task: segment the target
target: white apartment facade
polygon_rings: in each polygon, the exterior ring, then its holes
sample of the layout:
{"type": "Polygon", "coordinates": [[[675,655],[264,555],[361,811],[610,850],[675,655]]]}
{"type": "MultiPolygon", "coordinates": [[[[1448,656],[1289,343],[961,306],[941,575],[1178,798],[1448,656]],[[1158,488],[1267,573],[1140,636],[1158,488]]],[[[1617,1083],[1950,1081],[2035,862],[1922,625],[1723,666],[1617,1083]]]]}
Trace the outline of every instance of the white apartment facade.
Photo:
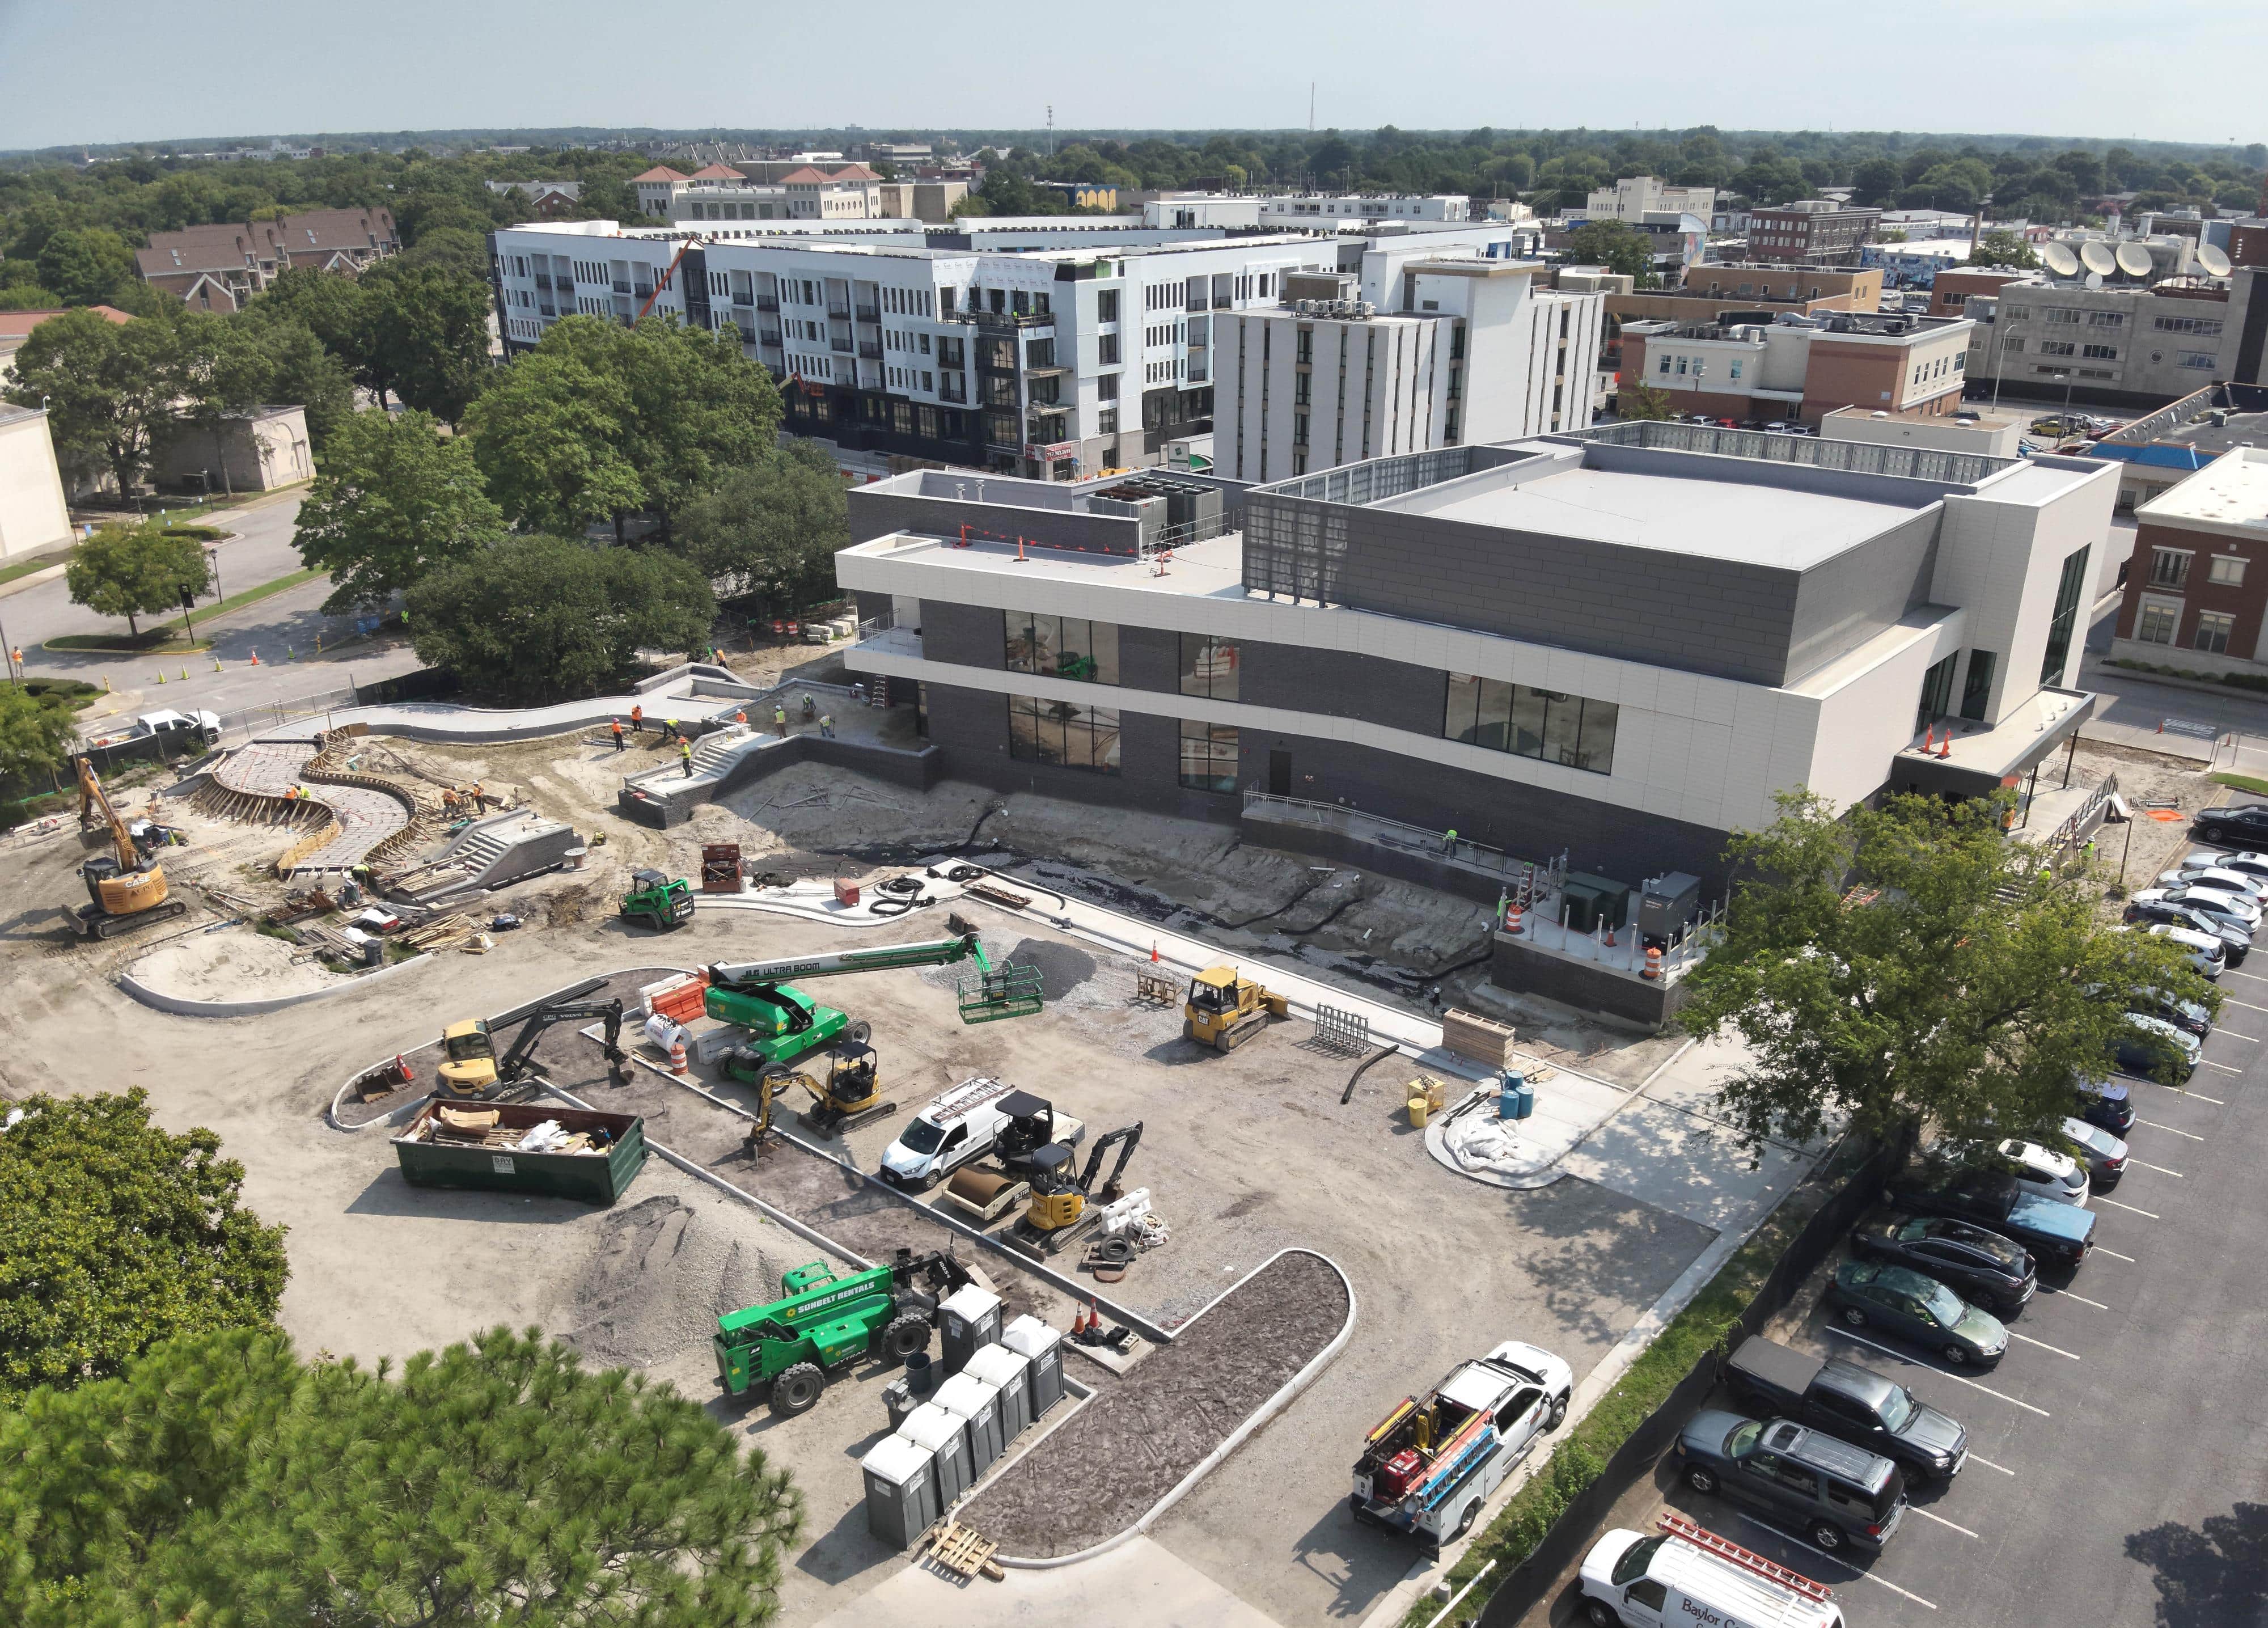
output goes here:
{"type": "Polygon", "coordinates": [[[492,233],[496,296],[508,350],[529,349],[552,321],[577,313],[628,321],[646,309],[708,329],[736,327],[748,358],[763,363],[786,387],[787,429],[847,446],[1054,480],[1161,461],[1167,442],[1210,430],[1214,408],[1216,326],[1222,313],[1276,305],[1286,273],[1335,271],[1341,245],[1330,238],[1272,236],[1123,244],[1068,231],[1061,247],[1005,250],[931,247],[918,228],[863,233],[844,224],[838,236],[755,224],[747,237],[620,228],[609,221],[522,225],[492,233]]]}
{"type": "Polygon", "coordinates": [[[1716,194],[1714,188],[1672,186],[1658,176],[1646,175],[1618,180],[1612,188],[1592,191],[1587,199],[1586,219],[1613,219],[1633,225],[1642,223],[1649,213],[1688,213],[1707,222],[1715,211],[1716,194]]]}
{"type": "Polygon", "coordinates": [[[1590,427],[1596,397],[1595,365],[1604,324],[1604,295],[1536,287],[1537,262],[1474,256],[1408,256],[1374,249],[1365,255],[1361,271],[1333,277],[1294,276],[1277,308],[1235,312],[1220,320],[1221,397],[1216,424],[1216,469],[1233,478],[1264,483],[1369,459],[1590,427]],[[1358,289],[1388,296],[1390,305],[1358,296],[1358,289]]]}
{"type": "Polygon", "coordinates": [[[1328,228],[1372,221],[1394,219],[1461,223],[1472,219],[1469,198],[1462,195],[1338,195],[1296,194],[1258,196],[1260,226],[1280,229],[1289,227],[1328,228]]]}

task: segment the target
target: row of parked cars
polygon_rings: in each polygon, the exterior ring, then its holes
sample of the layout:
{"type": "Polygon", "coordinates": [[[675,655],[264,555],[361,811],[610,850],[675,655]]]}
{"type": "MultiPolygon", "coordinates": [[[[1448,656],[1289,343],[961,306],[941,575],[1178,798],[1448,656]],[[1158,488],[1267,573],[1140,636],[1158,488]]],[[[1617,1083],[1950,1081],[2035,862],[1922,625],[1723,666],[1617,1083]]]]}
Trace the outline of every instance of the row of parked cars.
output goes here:
{"type": "MultiPolygon", "coordinates": [[[[2136,892],[2124,911],[2125,921],[2173,941],[2187,952],[2190,965],[2202,976],[2217,981],[2223,970],[2243,965],[2268,902],[2268,852],[2197,851],[2187,854],[2176,867],[2158,876],[2155,886],[2136,892]]],[[[2205,815],[2198,821],[2200,834],[2210,829],[2205,815]]],[[[2208,816],[2242,811],[2211,810],[2208,816]]],[[[2268,836],[2268,821],[2264,821],[2260,836],[2268,836]]]]}

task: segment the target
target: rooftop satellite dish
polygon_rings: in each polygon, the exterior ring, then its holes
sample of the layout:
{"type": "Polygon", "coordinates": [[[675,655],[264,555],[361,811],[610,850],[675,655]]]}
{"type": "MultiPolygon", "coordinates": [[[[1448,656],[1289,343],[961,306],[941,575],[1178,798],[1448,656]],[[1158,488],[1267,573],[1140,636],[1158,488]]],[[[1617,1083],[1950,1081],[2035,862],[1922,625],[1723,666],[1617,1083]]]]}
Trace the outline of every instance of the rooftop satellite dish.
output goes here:
{"type": "Polygon", "coordinates": [[[2079,258],[2066,244],[2051,241],[2041,248],[2040,256],[2047,269],[2056,277],[2074,277],[2079,274],[2080,267],[2079,258]]]}
{"type": "Polygon", "coordinates": [[[2100,240],[2088,240],[2081,245],[2079,252],[2081,262],[2088,271],[2106,276],[2111,274],[2117,266],[2116,258],[2110,246],[2100,240]]]}
{"type": "Polygon", "coordinates": [[[2139,244],[2130,241],[2119,244],[2115,255],[2116,263],[2119,270],[2131,276],[2139,277],[2149,274],[2153,267],[2152,258],[2148,251],[2139,244]]]}
{"type": "Polygon", "coordinates": [[[2207,275],[2217,277],[2230,275],[2231,262],[2227,254],[2220,247],[2211,245],[2200,245],[2197,251],[2197,261],[2207,275]]]}
{"type": "Polygon", "coordinates": [[[2084,280],[2084,286],[2090,290],[2099,290],[2104,285],[2105,278],[2101,272],[2088,272],[2084,280]]]}

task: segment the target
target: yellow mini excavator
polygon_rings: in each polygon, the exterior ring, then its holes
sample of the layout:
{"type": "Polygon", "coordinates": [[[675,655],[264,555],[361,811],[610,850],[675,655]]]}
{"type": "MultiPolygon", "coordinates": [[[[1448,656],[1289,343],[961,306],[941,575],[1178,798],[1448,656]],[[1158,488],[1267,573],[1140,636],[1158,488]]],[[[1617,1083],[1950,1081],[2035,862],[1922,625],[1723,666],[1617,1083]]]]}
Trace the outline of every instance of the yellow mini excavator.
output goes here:
{"type": "Polygon", "coordinates": [[[75,758],[79,793],[79,820],[83,841],[97,844],[107,837],[114,852],[89,858],[79,868],[91,900],[74,913],[80,932],[92,939],[107,939],[129,929],[185,915],[188,905],[173,898],[161,866],[143,855],[128,825],[111,803],[88,756],[75,758]]]}

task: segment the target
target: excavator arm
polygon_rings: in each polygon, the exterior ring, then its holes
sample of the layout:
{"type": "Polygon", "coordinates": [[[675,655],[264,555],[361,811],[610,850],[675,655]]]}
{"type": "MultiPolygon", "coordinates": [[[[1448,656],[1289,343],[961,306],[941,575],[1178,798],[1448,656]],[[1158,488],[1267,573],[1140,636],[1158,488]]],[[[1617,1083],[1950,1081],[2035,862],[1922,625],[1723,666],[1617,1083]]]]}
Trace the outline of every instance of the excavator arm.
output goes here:
{"type": "Polygon", "coordinates": [[[1105,1185],[1115,1184],[1122,1175],[1140,1139],[1143,1131],[1143,1122],[1137,1122],[1131,1125],[1115,1130],[1097,1138],[1091,1145],[1088,1158],[1079,1183],[1081,1192],[1092,1195],[1096,1190],[1095,1177],[1106,1153],[1115,1144],[1120,1146],[1118,1156],[1105,1185]]]}
{"type": "Polygon", "coordinates": [[[143,863],[128,826],[110,801],[88,756],[82,755],[75,759],[79,794],[79,821],[82,830],[92,830],[99,826],[107,827],[115,846],[117,862],[122,872],[139,871],[143,863]]]}
{"type": "Polygon", "coordinates": [[[533,1051],[543,1034],[558,1022],[597,1020],[605,1023],[603,1047],[617,1084],[626,1079],[628,1057],[619,1043],[623,1014],[622,1002],[618,998],[604,1003],[565,1003],[540,1008],[524,1020],[509,1050],[497,1064],[497,1080],[507,1083],[518,1080],[527,1072],[533,1051]]]}

